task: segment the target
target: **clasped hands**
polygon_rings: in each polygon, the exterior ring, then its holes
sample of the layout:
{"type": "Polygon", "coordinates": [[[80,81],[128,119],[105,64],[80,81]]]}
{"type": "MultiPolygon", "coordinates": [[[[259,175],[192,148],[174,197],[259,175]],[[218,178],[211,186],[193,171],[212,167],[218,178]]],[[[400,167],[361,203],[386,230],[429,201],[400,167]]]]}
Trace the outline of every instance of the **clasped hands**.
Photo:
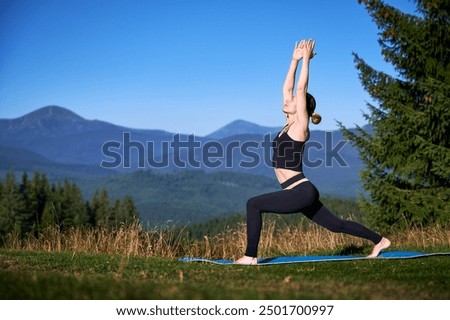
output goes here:
{"type": "Polygon", "coordinates": [[[307,40],[301,40],[300,42],[296,42],[295,45],[292,59],[299,61],[303,58],[307,58],[312,59],[317,53],[314,52],[315,41],[311,39],[307,40]]]}

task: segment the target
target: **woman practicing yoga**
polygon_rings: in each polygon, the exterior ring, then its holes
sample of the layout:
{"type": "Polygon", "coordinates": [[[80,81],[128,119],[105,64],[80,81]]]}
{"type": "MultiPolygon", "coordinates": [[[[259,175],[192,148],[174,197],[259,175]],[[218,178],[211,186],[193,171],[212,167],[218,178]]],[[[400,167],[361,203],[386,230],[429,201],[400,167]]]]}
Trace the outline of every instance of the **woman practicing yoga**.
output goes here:
{"type": "Polygon", "coordinates": [[[319,193],[313,184],[302,174],[302,157],[305,143],[309,138],[309,130],[308,126],[310,117],[315,125],[321,121],[320,115],[314,113],[316,105],[314,97],[307,92],[310,60],[314,55],[314,40],[303,40],[299,43],[296,42],[291,62],[283,87],[283,111],[286,117],[286,124],[279,134],[275,137],[273,144],[273,164],[276,176],[283,190],[254,197],[247,201],[247,248],[243,257],[235,261],[236,264],[252,265],[257,263],[257,251],[262,225],[262,213],[269,212],[284,214],[301,212],[312,221],[333,232],[345,233],[367,239],[374,243],[373,252],[367,257],[376,257],[383,250],[390,246],[389,240],[358,223],[341,219],[329,211],[319,200],[319,193]],[[293,91],[297,67],[300,60],[303,60],[295,95],[293,91]]]}

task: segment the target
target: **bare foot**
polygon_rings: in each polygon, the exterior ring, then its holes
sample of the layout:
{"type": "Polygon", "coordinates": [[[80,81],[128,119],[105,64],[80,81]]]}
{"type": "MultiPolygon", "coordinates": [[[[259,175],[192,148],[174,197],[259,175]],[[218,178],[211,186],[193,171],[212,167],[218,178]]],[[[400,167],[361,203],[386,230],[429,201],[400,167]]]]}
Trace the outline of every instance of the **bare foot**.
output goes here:
{"type": "Polygon", "coordinates": [[[256,265],[257,263],[257,259],[256,257],[252,257],[246,256],[244,254],[244,256],[234,262],[234,264],[247,265],[256,265]]]}
{"type": "Polygon", "coordinates": [[[369,258],[373,258],[377,257],[380,253],[382,251],[388,248],[391,244],[390,240],[386,238],[383,237],[379,243],[375,245],[371,254],[366,257],[369,258]]]}

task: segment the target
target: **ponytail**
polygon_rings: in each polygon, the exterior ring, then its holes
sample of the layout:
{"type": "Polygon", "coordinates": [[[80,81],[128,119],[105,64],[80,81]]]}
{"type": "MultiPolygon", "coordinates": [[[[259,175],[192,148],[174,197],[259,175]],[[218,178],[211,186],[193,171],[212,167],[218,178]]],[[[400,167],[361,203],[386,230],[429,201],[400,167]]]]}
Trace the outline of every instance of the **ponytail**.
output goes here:
{"type": "Polygon", "coordinates": [[[307,93],[306,92],[306,96],[307,108],[308,114],[311,118],[312,123],[317,125],[318,124],[320,123],[322,118],[320,115],[320,114],[314,112],[314,111],[316,107],[316,103],[315,99],[311,94],[307,93]]]}
{"type": "Polygon", "coordinates": [[[311,115],[311,119],[312,123],[316,125],[320,123],[322,119],[321,115],[317,113],[314,113],[314,111],[311,115]]]}

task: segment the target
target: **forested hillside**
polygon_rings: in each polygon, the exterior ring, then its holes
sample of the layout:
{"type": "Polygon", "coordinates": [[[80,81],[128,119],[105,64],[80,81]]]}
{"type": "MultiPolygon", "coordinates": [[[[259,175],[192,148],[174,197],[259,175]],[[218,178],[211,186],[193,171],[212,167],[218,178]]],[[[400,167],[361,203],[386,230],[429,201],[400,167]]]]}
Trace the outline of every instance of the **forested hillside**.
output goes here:
{"type": "Polygon", "coordinates": [[[131,197],[126,196],[122,199],[109,197],[106,189],[99,189],[95,191],[90,201],[84,199],[79,188],[75,183],[66,181],[55,184],[50,184],[46,176],[35,172],[32,179],[25,173],[18,180],[13,173],[8,173],[5,180],[0,182],[0,235],[10,233],[24,234],[31,233],[36,234],[50,226],[55,226],[62,230],[66,230],[73,227],[93,226],[114,227],[121,223],[129,223],[138,219],[138,212],[131,197]]]}

